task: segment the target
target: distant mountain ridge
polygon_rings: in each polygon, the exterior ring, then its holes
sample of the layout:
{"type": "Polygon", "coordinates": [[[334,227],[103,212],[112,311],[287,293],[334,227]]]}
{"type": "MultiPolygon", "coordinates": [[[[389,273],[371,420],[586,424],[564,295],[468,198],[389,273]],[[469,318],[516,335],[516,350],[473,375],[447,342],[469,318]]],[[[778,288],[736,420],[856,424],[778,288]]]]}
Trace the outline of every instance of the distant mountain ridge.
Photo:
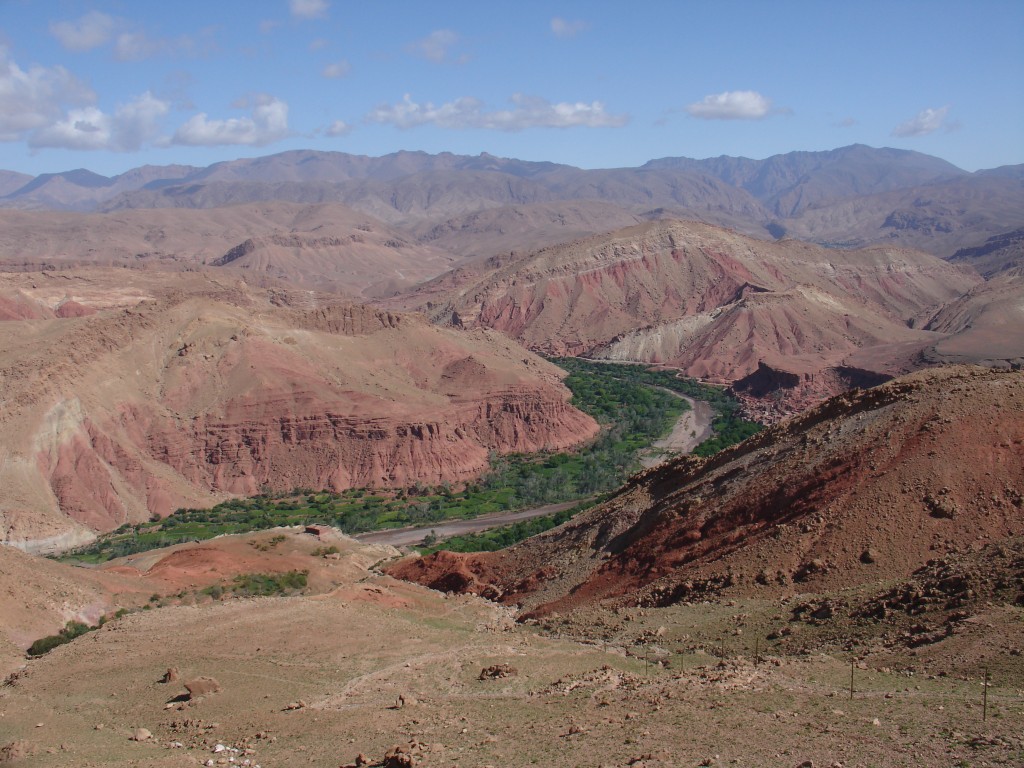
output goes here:
{"type": "MultiPolygon", "coordinates": [[[[31,178],[0,171],[0,207],[89,212],[144,208],[213,208],[252,202],[341,203],[394,225],[424,232],[442,224],[454,231],[481,212],[514,206],[601,203],[619,207],[612,229],[628,217],[697,219],[765,239],[794,237],[833,247],[855,247],[879,243],[922,248],[943,257],[1024,224],[1024,166],[1007,166],[970,173],[936,157],[905,150],[853,145],[827,151],[786,153],[760,160],[725,156],[700,160],[684,157],[659,158],[635,168],[583,169],[563,164],[502,158],[485,153],[475,156],[405,151],[374,157],[308,150],[220,162],[204,168],[180,165],[146,166],[109,178],[81,169],[31,178]]],[[[509,217],[494,216],[495,233],[509,235],[509,217]]],[[[594,221],[588,233],[601,232],[599,216],[577,217],[594,221]]],[[[496,254],[478,250],[473,255],[496,254]]]]}
{"type": "Polygon", "coordinates": [[[944,160],[912,151],[887,148],[877,149],[858,144],[822,152],[793,152],[760,160],[725,156],[701,160],[685,158],[664,158],[650,161],[641,168],[698,170],[747,191],[778,216],[791,218],[810,207],[820,206],[823,202],[882,192],[971,175],[944,160]]]}

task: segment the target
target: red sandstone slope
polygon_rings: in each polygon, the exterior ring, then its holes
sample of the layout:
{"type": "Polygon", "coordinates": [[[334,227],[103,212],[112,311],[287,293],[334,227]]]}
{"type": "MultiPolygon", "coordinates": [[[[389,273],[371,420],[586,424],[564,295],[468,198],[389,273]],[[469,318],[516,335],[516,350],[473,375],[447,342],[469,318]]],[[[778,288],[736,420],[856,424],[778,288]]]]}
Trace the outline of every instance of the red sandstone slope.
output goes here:
{"type": "Polygon", "coordinates": [[[746,442],[706,460],[683,458],[635,476],[614,498],[559,528],[501,552],[470,555],[445,554],[402,562],[392,574],[444,589],[475,591],[541,614],[610,599],[643,604],[664,604],[730,588],[737,591],[822,591],[905,576],[928,560],[948,550],[1024,533],[1024,374],[960,367],[923,371],[871,389],[837,397],[799,417],[770,428],[746,442]]]}
{"type": "Polygon", "coordinates": [[[432,483],[472,478],[486,467],[489,452],[530,451],[575,445],[596,433],[596,423],[571,407],[558,370],[494,332],[439,329],[416,317],[333,303],[305,308],[310,296],[261,292],[195,275],[133,288],[155,295],[155,300],[79,318],[11,322],[0,345],[0,529],[4,541],[34,548],[59,548],[128,522],[168,513],[180,506],[208,505],[230,494],[254,494],[266,487],[276,490],[432,483]],[[274,306],[278,304],[297,299],[300,307],[274,306]]]}
{"type": "Polygon", "coordinates": [[[500,329],[532,348],[556,354],[579,354],[680,365],[689,374],[733,381],[753,372],[764,359],[797,362],[796,372],[814,371],[836,364],[853,351],[884,342],[917,341],[923,346],[939,337],[906,327],[980,282],[977,276],[922,253],[885,247],[841,252],[794,241],[764,243],[711,225],[662,220],[544,250],[522,258],[501,258],[473,264],[432,281],[393,305],[425,309],[437,320],[500,329]]]}

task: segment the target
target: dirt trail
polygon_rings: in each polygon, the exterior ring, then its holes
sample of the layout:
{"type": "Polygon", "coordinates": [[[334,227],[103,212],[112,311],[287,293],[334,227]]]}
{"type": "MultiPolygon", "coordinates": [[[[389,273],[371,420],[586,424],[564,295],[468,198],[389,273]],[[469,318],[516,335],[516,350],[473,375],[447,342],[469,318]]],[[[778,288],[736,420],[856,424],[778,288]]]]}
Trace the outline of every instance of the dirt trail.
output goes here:
{"type": "Polygon", "coordinates": [[[441,521],[430,525],[378,531],[357,535],[356,539],[364,543],[373,544],[385,544],[397,547],[419,544],[432,530],[439,540],[469,533],[474,533],[544,515],[553,514],[575,506],[580,500],[575,500],[514,512],[502,512],[466,520],[457,520],[441,521]]]}

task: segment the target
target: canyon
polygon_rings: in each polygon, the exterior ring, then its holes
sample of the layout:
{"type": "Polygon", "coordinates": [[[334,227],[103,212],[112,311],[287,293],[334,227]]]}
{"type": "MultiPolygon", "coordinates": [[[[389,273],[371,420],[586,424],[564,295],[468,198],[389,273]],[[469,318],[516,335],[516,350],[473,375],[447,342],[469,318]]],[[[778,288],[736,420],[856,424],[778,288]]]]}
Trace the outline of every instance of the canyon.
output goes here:
{"type": "MultiPolygon", "coordinates": [[[[377,158],[303,150],[199,166],[147,166],[110,178],[87,172],[0,175],[0,761],[14,766],[371,765],[399,768],[463,765],[883,765],[1018,764],[1021,754],[1021,609],[1024,592],[1024,213],[1020,165],[969,173],[923,153],[855,146],[765,158],[659,158],[637,168],[591,169],[498,157],[402,152],[377,158]],[[653,451],[685,451],[741,413],[764,425],[754,436],[707,456],[632,453],[638,470],[619,489],[584,501],[569,521],[500,550],[419,553],[423,528],[345,535],[345,509],[379,498],[445,503],[503,470],[553,472],[610,436],[632,446],[639,438],[581,409],[635,407],[596,386],[577,400],[554,356],[580,356],[648,380],[629,398],[672,394],[673,373],[711,386],[653,451]],[[252,527],[200,540],[190,527],[230,509],[255,518],[252,527]],[[93,557],[83,546],[121,536],[132,546],[93,557]],[[297,511],[285,528],[262,514],[275,503],[297,511]],[[186,533],[165,541],[168,522],[186,533]]],[[[440,517],[429,538],[523,520],[526,510],[498,502],[489,520],[440,517]]]]}

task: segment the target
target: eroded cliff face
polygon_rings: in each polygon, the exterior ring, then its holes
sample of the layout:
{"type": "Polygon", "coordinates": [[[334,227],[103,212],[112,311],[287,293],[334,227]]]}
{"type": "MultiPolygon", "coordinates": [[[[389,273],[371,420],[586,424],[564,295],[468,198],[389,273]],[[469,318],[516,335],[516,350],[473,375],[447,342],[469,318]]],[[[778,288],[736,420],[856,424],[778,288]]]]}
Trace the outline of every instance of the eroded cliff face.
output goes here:
{"type": "Polygon", "coordinates": [[[182,506],[208,506],[228,496],[305,487],[331,489],[465,481],[485,471],[490,453],[565,449],[593,437],[598,429],[593,420],[571,407],[558,370],[495,332],[438,329],[417,318],[355,305],[336,305],[307,309],[274,306],[261,295],[232,290],[199,298],[177,295],[131,309],[108,310],[93,316],[19,324],[22,335],[1,347],[4,449],[0,451],[0,534],[5,542],[30,549],[59,548],[70,533],[75,543],[95,532],[169,513],[182,506]]]}

